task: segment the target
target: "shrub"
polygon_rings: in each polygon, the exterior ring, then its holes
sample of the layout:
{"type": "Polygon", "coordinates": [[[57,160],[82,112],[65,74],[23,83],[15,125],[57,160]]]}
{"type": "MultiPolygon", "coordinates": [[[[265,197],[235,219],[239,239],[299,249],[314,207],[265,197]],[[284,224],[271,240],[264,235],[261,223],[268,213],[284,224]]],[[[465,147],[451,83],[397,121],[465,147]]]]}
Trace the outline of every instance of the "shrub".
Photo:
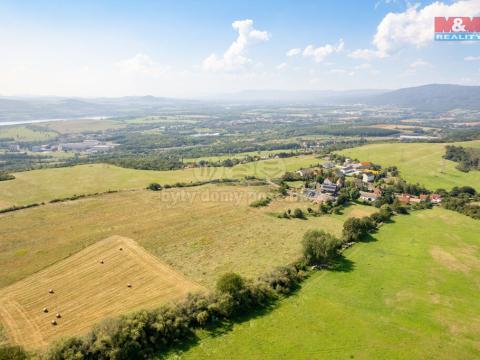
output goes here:
{"type": "Polygon", "coordinates": [[[1,346],[0,349],[0,359],[5,360],[21,360],[28,359],[28,354],[22,347],[18,346],[1,346]]]}
{"type": "Polygon", "coordinates": [[[216,284],[216,288],[220,293],[235,296],[245,287],[245,280],[239,275],[235,273],[231,272],[232,273],[227,273],[221,276],[218,280],[216,284]]]}
{"type": "Polygon", "coordinates": [[[270,197],[266,197],[252,202],[250,205],[250,207],[261,207],[269,205],[272,200],[270,197]]]}
{"type": "Polygon", "coordinates": [[[382,221],[383,223],[383,218],[379,212],[375,213],[374,213],[370,215],[371,220],[375,222],[377,224],[381,223],[382,221]]]}
{"type": "Polygon", "coordinates": [[[158,191],[162,190],[162,186],[160,184],[156,183],[150,183],[147,187],[148,190],[154,191],[158,191]]]}
{"type": "Polygon", "coordinates": [[[0,172],[0,181],[4,181],[11,180],[15,179],[15,176],[5,172],[1,171],[0,172]]]}
{"type": "Polygon", "coordinates": [[[357,218],[353,217],[346,220],[343,226],[342,237],[344,242],[355,242],[360,241],[362,237],[366,235],[369,232],[377,228],[377,223],[375,220],[376,217],[372,218],[373,217],[369,217],[357,218]]]}
{"type": "Polygon", "coordinates": [[[393,212],[391,208],[389,206],[385,205],[384,205],[380,208],[379,215],[380,215],[383,222],[389,221],[392,216],[393,216],[393,212]]]}
{"type": "Polygon", "coordinates": [[[295,210],[294,208],[293,217],[296,218],[300,219],[304,219],[306,218],[304,213],[303,212],[300,208],[296,208],[295,210]]]}
{"type": "Polygon", "coordinates": [[[360,219],[360,223],[362,234],[362,236],[371,231],[375,230],[377,227],[375,222],[369,217],[364,217],[360,219]]]}
{"type": "Polygon", "coordinates": [[[359,241],[361,237],[363,234],[363,227],[361,222],[359,218],[352,217],[348,219],[344,223],[343,227],[342,236],[344,242],[354,242],[359,241]]]}
{"type": "Polygon", "coordinates": [[[279,294],[287,294],[291,292],[296,289],[301,281],[304,277],[304,272],[301,268],[294,265],[279,267],[267,274],[261,277],[260,280],[267,286],[274,291],[279,294]]]}
{"type": "Polygon", "coordinates": [[[80,338],[72,337],[73,338],[62,339],[55,343],[50,349],[47,354],[46,358],[50,360],[71,360],[84,359],[87,355],[89,351],[87,343],[80,338]]]}
{"type": "Polygon", "coordinates": [[[340,245],[340,241],[332,235],[320,230],[310,230],[305,233],[303,239],[302,243],[303,249],[303,255],[308,264],[323,264],[327,262],[336,255],[338,249],[340,245]]]}

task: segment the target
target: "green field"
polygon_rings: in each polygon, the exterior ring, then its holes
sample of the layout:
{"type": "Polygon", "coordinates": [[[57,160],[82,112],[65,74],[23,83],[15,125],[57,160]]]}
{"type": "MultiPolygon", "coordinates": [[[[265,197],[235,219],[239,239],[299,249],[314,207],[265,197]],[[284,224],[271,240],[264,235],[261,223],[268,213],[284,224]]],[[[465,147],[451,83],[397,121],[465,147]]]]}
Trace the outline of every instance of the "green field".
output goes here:
{"type": "Polygon", "coordinates": [[[311,155],[294,157],[283,159],[273,159],[239,165],[231,168],[218,167],[214,168],[192,168],[170,171],[155,171],[127,169],[105,164],[83,165],[72,167],[45,169],[15,173],[15,180],[0,182],[0,208],[5,208],[14,204],[22,205],[80,194],[102,192],[110,190],[145,188],[151,182],[158,182],[164,184],[172,184],[176,182],[190,182],[223,178],[240,178],[248,175],[264,178],[272,178],[281,176],[287,171],[295,170],[321,161],[311,155]]]}
{"type": "Polygon", "coordinates": [[[58,134],[52,131],[45,131],[34,129],[24,125],[20,125],[16,126],[0,126],[0,139],[13,138],[15,142],[36,141],[41,141],[48,140],[54,138],[58,136],[58,134]]]}
{"type": "Polygon", "coordinates": [[[51,122],[43,123],[42,126],[62,134],[72,134],[86,132],[90,132],[105,131],[105,130],[122,128],[128,126],[124,123],[119,121],[114,120],[102,119],[80,119],[76,120],[55,121],[51,122]]]}
{"type": "Polygon", "coordinates": [[[438,208],[395,217],[395,223],[384,225],[369,243],[357,244],[346,252],[343,271],[333,272],[321,271],[312,276],[297,294],[284,300],[267,314],[244,321],[214,335],[200,334],[199,342],[184,352],[171,355],[172,359],[462,359],[478,359],[480,355],[480,304],[478,300],[480,271],[480,222],[456,213],[438,208]]]}
{"type": "Polygon", "coordinates": [[[281,150],[260,151],[244,152],[240,153],[220,155],[214,156],[209,156],[194,158],[187,158],[183,159],[183,163],[193,162],[197,162],[201,160],[204,160],[212,162],[225,160],[228,159],[242,159],[248,156],[267,156],[285,152],[287,153],[294,152],[299,152],[296,150],[291,150],[279,149],[281,150]]]}
{"type": "MultiPolygon", "coordinates": [[[[400,171],[402,177],[409,182],[421,184],[432,190],[439,188],[450,189],[455,186],[461,186],[468,185],[480,190],[480,171],[472,171],[465,173],[455,169],[456,163],[442,158],[445,153],[445,146],[448,144],[436,143],[387,143],[385,144],[373,144],[355,148],[347,149],[340,152],[343,155],[365,161],[371,161],[379,164],[383,166],[389,166],[396,165],[400,171]]],[[[480,147],[480,141],[473,141],[469,142],[457,143],[454,145],[469,147],[480,147]]]]}

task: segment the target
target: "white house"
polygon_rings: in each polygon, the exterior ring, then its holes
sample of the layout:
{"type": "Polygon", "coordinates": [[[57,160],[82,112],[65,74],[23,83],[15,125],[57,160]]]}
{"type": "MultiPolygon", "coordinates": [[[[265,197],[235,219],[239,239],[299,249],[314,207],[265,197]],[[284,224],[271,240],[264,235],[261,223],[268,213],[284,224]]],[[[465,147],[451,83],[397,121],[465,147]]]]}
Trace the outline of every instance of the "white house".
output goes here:
{"type": "Polygon", "coordinates": [[[375,178],[373,174],[369,173],[363,173],[362,177],[362,181],[365,183],[369,183],[374,181],[374,177],[375,178]]]}

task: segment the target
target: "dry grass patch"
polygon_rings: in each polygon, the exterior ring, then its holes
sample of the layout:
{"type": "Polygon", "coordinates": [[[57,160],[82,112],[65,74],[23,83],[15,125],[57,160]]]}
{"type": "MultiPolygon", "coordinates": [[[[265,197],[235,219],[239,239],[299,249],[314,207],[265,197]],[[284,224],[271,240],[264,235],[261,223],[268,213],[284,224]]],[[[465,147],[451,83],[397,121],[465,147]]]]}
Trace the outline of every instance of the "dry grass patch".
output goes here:
{"type": "Polygon", "coordinates": [[[299,207],[305,209],[313,204],[302,202],[291,202],[286,199],[275,200],[265,208],[252,208],[248,205],[259,196],[267,196],[271,189],[263,186],[209,185],[192,188],[162,190],[161,192],[139,191],[116,193],[69,202],[53,204],[0,215],[0,274],[0,287],[9,285],[69,256],[96,242],[113,235],[120,235],[135,239],[148,251],[192,279],[206,286],[213,285],[220,274],[230,271],[240,272],[244,276],[255,277],[276,266],[283,265],[296,259],[301,253],[301,239],[306,230],[321,229],[340,237],[343,223],[351,212],[364,206],[357,205],[346,208],[343,215],[311,217],[307,220],[289,219],[280,219],[271,214],[299,207]]]}
{"type": "Polygon", "coordinates": [[[438,263],[450,270],[455,271],[460,271],[464,273],[469,273],[469,267],[464,264],[451,254],[448,252],[437,246],[433,246],[430,252],[432,256],[436,261],[438,263]]]}
{"type": "Polygon", "coordinates": [[[194,283],[147,252],[134,241],[124,237],[112,236],[86,248],[74,255],[0,291],[0,318],[10,341],[31,348],[40,348],[60,337],[82,334],[88,331],[92,325],[104,318],[126,313],[136,309],[151,308],[175,299],[182,298],[189,292],[200,291],[202,287],[194,283]],[[56,321],[56,325],[51,324],[52,320],[56,321]]]}

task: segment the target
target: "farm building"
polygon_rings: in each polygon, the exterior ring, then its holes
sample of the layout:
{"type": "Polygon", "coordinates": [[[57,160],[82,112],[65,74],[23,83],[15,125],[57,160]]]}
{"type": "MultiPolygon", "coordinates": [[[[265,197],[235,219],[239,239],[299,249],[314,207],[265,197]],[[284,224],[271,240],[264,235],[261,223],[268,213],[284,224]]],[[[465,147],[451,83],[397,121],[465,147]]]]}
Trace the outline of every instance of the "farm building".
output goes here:
{"type": "Polygon", "coordinates": [[[326,179],[323,183],[320,188],[320,190],[322,193],[326,193],[330,194],[335,195],[339,187],[328,179],[326,179]]]}
{"type": "Polygon", "coordinates": [[[373,174],[369,173],[363,173],[362,177],[362,181],[365,183],[369,183],[374,181],[375,177],[373,174]]]}

